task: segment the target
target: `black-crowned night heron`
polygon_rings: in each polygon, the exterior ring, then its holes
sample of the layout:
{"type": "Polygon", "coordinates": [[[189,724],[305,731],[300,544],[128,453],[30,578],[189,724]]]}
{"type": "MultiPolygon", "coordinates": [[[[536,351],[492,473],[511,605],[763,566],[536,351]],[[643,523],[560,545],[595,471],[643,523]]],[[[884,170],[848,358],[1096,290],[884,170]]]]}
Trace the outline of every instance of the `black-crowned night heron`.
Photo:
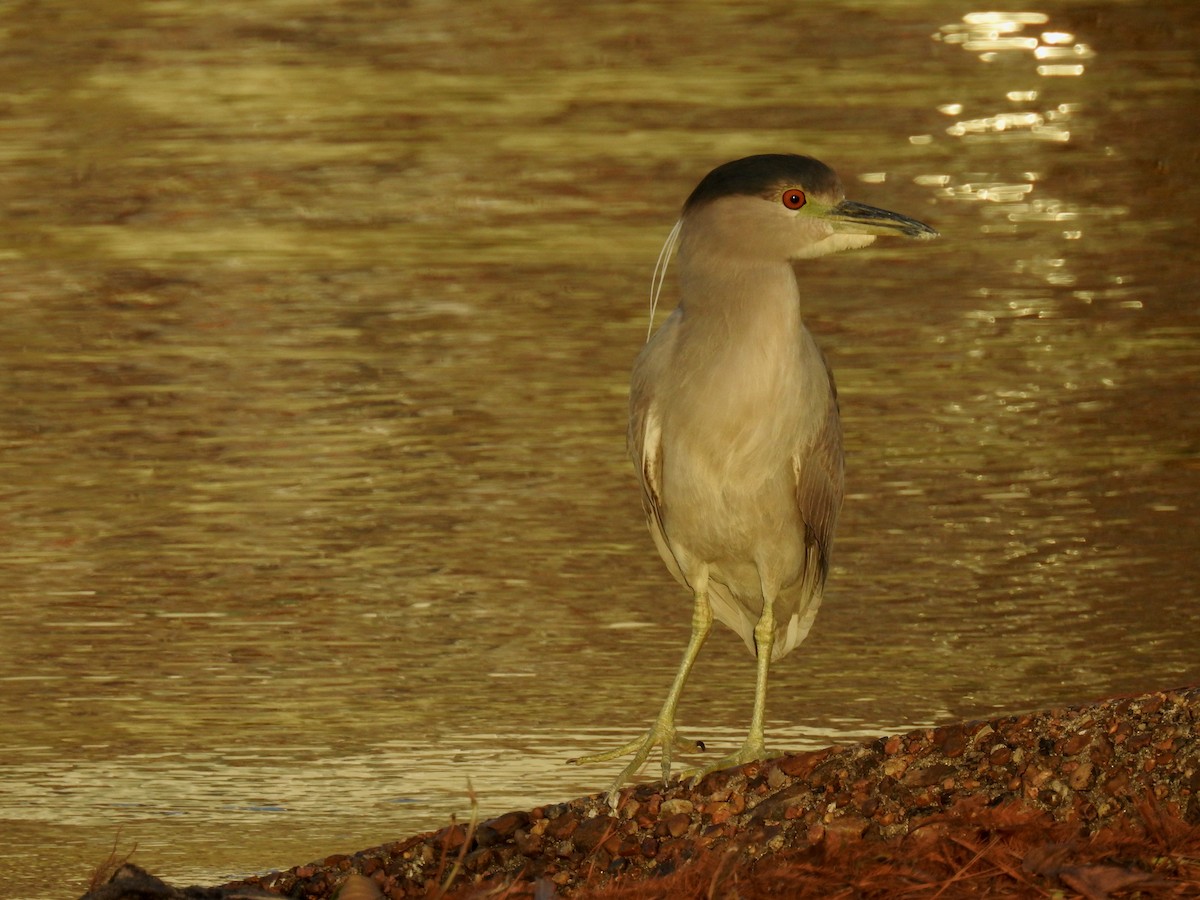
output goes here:
{"type": "Polygon", "coordinates": [[[638,356],[632,375],[628,444],[640,482],[649,528],[667,569],[694,594],[692,629],[686,652],[659,715],[646,734],[618,749],[574,760],[581,765],[633,754],[608,794],[615,807],[618,788],[641,768],[654,746],[661,747],[663,780],[669,778],[673,750],[697,747],[676,734],[674,714],[686,680],[715,617],[738,633],[757,658],[756,690],[750,729],[741,749],[702,769],[702,773],[765,757],[764,716],[769,666],[804,641],[822,598],[833,533],[843,497],[843,451],[835,385],[822,354],[802,320],[801,303],[815,294],[798,282],[791,262],[870,244],[878,234],[930,240],[938,232],[912,218],[847,200],[835,171],[813,158],[797,155],[758,155],[726,163],[709,172],[690,195],[659,259],[652,296],[657,299],[669,257],[677,246],[680,303],[638,356]]]}

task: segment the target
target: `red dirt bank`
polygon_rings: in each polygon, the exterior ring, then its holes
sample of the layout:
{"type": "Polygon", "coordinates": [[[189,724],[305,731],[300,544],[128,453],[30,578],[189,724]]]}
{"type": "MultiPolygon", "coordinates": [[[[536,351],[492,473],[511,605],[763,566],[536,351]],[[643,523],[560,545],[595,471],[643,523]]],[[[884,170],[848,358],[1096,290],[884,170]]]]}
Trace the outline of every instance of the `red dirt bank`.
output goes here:
{"type": "Polygon", "coordinates": [[[1200,897],[1200,686],[1058,710],[927,729],[859,744],[793,755],[711,774],[695,786],[642,784],[623,792],[617,817],[595,796],[503,815],[471,829],[461,824],[357,853],[206,890],[204,894],[107,893],[99,888],[89,900],[120,900],[127,897],[249,897],[262,890],[295,898],[332,898],[353,872],[362,876],[345,885],[341,900],[439,896],[556,897],[942,897],[1107,896],[1200,897]]]}

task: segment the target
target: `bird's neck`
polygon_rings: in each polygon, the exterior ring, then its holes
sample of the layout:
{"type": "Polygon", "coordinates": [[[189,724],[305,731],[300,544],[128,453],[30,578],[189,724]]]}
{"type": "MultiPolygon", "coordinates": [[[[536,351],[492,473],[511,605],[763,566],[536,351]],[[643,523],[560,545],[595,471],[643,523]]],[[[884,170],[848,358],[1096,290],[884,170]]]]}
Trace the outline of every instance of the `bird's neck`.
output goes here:
{"type": "Polygon", "coordinates": [[[759,346],[779,340],[792,344],[801,325],[800,297],[796,278],[790,263],[785,261],[734,260],[718,255],[695,253],[680,256],[680,307],[688,327],[722,330],[727,334],[726,340],[733,343],[742,341],[759,346]]]}
{"type": "MultiPolygon", "coordinates": [[[[668,378],[678,380],[672,387],[672,408],[665,414],[663,430],[678,429],[697,445],[708,446],[707,456],[723,473],[740,469],[770,478],[789,467],[797,435],[811,411],[807,403],[797,403],[796,396],[818,383],[824,368],[819,355],[806,354],[812,345],[802,326],[797,281],[787,262],[749,264],[711,258],[680,257],[680,298],[675,362],[668,378]]],[[[809,390],[807,395],[825,401],[825,391],[809,390]]]]}

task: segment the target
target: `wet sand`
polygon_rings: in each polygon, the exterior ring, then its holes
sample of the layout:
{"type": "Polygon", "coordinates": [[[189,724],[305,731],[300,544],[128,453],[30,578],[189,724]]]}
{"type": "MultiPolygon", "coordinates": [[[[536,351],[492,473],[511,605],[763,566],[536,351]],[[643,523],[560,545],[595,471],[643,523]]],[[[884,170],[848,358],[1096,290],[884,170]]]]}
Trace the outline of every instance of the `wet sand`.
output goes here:
{"type": "MultiPolygon", "coordinates": [[[[294,898],[463,896],[548,897],[561,896],[1022,896],[1056,892],[1060,896],[1200,896],[1200,687],[1189,687],[1041,712],[956,724],[799,754],[712,773],[698,783],[642,784],[622,790],[615,816],[599,795],[505,814],[481,823],[456,823],[430,833],[226,885],[202,896],[228,898],[258,896],[259,890],[294,898]]],[[[146,892],[151,881],[142,876],[95,891],[90,900],[183,894],[146,892]]]]}

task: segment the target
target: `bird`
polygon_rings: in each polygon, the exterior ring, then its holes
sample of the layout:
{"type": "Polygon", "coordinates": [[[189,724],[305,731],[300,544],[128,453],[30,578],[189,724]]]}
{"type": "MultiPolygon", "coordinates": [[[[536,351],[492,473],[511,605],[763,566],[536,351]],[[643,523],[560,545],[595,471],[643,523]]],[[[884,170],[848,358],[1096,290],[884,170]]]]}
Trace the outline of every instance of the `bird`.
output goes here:
{"type": "Polygon", "coordinates": [[[660,253],[651,287],[651,323],[672,254],[677,258],[679,304],[638,354],[631,377],[627,444],[636,472],[649,531],[666,568],[693,596],[691,637],[661,710],[646,733],[615,749],[571,760],[580,766],[632,755],[606,795],[615,812],[621,786],[636,776],[655,747],[660,748],[663,782],[669,781],[674,751],[704,749],[702,742],[684,740],[675,729],[676,706],[714,618],[739,634],[756,660],[755,694],[749,729],[741,748],[694,772],[695,776],[765,758],[764,718],[770,665],[797,647],[809,633],[822,598],[834,532],[843,497],[843,448],[837,394],[832,372],[802,317],[802,307],[819,295],[792,263],[869,245],[879,234],[926,240],[939,236],[932,227],[906,216],[847,199],[836,171],[813,157],[796,154],[762,154],[729,161],[711,170],[693,189],[660,253]]]}

